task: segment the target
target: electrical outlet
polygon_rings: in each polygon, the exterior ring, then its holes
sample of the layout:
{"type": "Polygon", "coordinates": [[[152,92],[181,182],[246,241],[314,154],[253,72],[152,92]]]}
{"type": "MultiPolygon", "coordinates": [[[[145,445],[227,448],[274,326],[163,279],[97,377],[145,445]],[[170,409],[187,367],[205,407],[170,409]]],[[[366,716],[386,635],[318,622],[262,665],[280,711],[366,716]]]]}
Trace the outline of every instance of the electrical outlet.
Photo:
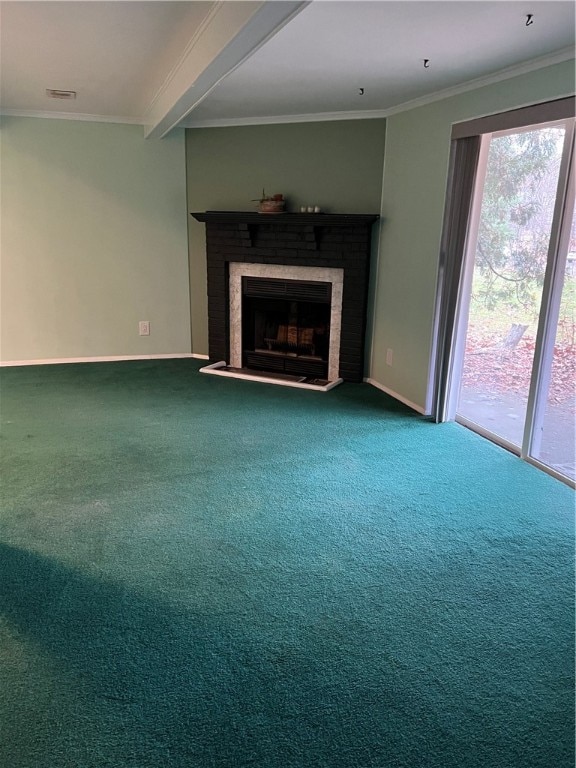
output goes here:
{"type": "Polygon", "coordinates": [[[146,320],[139,322],[139,335],[143,336],[147,336],[150,335],[150,322],[146,320]]]}
{"type": "Polygon", "coordinates": [[[386,352],[386,363],[389,367],[393,365],[393,350],[389,347],[386,352]]]}

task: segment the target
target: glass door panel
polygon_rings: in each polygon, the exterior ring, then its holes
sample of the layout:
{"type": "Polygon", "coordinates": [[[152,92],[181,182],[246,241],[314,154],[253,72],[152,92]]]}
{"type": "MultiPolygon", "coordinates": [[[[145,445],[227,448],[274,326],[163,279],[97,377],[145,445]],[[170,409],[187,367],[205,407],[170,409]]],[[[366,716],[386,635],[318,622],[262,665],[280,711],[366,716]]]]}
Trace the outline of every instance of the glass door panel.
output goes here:
{"type": "Polygon", "coordinates": [[[564,251],[562,261],[566,260],[562,279],[559,289],[561,297],[559,304],[555,338],[550,360],[544,373],[545,383],[540,393],[543,402],[537,412],[536,421],[530,455],[539,461],[568,478],[576,481],[576,217],[573,211],[568,244],[568,252],[564,251]]]}
{"type": "Polygon", "coordinates": [[[458,402],[456,413],[460,420],[472,423],[519,449],[523,440],[535,345],[565,131],[565,126],[551,126],[491,136],[488,150],[475,249],[465,350],[458,402]]]}

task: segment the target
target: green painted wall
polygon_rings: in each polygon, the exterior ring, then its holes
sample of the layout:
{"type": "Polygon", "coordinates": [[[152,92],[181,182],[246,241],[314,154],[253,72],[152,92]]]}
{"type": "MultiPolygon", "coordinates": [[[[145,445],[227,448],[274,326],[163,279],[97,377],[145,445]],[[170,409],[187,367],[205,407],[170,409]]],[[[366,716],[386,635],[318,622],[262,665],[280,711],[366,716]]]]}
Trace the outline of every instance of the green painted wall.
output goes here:
{"type": "Polygon", "coordinates": [[[430,364],[434,305],[449,156],[451,127],[453,123],[571,94],[574,90],[574,61],[570,61],[484,87],[387,118],[386,152],[381,215],[386,220],[381,232],[379,267],[375,290],[374,328],[370,375],[372,379],[421,408],[425,408],[430,364]],[[393,349],[393,366],[387,366],[385,361],[387,348],[393,349]]]}
{"type": "MultiPolygon", "coordinates": [[[[255,210],[256,203],[250,202],[265,188],[267,193],[283,193],[287,198],[290,210],[297,210],[300,205],[320,205],[323,211],[351,213],[378,213],[380,209],[385,130],[385,121],[379,119],[220,128],[192,129],[187,131],[188,211],[220,210],[255,210]]],[[[207,354],[206,260],[204,226],[189,217],[189,229],[193,352],[207,354]]]]}
{"type": "Polygon", "coordinates": [[[28,118],[2,117],[0,125],[1,195],[1,359],[7,361],[80,357],[190,353],[184,131],[177,131],[163,141],[146,141],[139,126],[28,118]],[[138,320],[151,321],[151,336],[138,336],[138,320]]]}
{"type": "Polygon", "coordinates": [[[3,117],[0,124],[1,216],[1,359],[5,361],[123,355],[207,353],[206,280],[204,227],[188,216],[187,211],[214,209],[251,210],[261,190],[285,193],[293,210],[303,204],[316,204],[335,212],[381,212],[383,222],[379,234],[378,274],[373,274],[373,302],[368,323],[374,328],[370,368],[367,372],[373,380],[423,409],[426,403],[436,279],[452,123],[564,95],[574,91],[574,64],[572,60],[381,120],[351,121],[187,130],[185,159],[183,130],[161,141],[144,141],[141,126],[3,117]],[[137,324],[142,318],[152,321],[151,337],[138,337],[137,324]],[[384,363],[387,349],[393,349],[393,366],[384,363]],[[382,165],[386,133],[386,156],[382,189],[382,165]],[[189,254],[185,243],[188,218],[189,254]]]}

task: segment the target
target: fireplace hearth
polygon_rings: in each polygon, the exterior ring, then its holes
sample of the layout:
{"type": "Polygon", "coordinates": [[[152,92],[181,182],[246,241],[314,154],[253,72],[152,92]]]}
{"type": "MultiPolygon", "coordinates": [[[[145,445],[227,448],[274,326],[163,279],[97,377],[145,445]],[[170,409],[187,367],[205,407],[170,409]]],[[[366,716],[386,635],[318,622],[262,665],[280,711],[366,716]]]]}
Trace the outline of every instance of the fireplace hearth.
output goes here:
{"type": "Polygon", "coordinates": [[[362,381],[363,371],[368,276],[372,225],[379,217],[375,215],[293,214],[272,215],[218,211],[191,214],[206,225],[208,288],[209,353],[211,363],[203,371],[310,388],[328,389],[341,381],[362,381]]]}

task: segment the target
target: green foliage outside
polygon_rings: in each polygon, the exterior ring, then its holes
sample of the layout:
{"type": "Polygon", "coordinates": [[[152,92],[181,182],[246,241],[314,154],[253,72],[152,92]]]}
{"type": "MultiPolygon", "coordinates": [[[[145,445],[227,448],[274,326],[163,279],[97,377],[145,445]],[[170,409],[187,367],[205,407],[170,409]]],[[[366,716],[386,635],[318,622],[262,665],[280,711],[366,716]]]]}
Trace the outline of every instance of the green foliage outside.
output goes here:
{"type": "MultiPolygon", "coordinates": [[[[533,281],[524,288],[532,293],[534,300],[529,303],[522,303],[510,296],[488,305],[483,299],[487,289],[487,280],[479,273],[474,276],[470,317],[470,325],[477,330],[481,330],[487,335],[504,335],[514,322],[529,326],[525,335],[534,337],[536,334],[542,286],[533,281]]],[[[559,313],[557,343],[576,345],[576,276],[566,276],[559,313]]]]}
{"type": "MultiPolygon", "coordinates": [[[[527,334],[535,336],[548,254],[548,248],[564,130],[554,127],[493,138],[490,145],[479,227],[473,283],[470,323],[488,332],[506,329],[513,323],[521,323],[529,326],[527,334]]],[[[567,272],[560,312],[559,335],[564,343],[574,343],[574,326],[576,315],[576,278],[567,272]]]]}

